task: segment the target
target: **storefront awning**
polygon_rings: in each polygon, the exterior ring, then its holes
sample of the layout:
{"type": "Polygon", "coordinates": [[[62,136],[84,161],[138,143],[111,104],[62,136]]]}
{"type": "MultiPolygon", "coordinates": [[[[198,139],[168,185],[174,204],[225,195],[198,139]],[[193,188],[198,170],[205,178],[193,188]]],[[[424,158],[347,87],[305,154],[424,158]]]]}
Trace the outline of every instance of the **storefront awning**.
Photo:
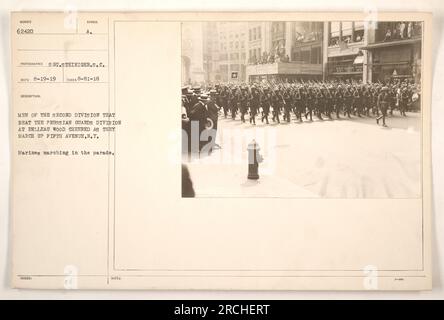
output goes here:
{"type": "Polygon", "coordinates": [[[411,65],[412,63],[408,61],[398,61],[396,62],[391,62],[377,63],[373,63],[367,65],[369,66],[390,66],[407,65],[411,65]]]}
{"type": "Polygon", "coordinates": [[[362,77],[362,71],[352,71],[348,72],[331,72],[330,75],[361,75],[362,77]]]}
{"type": "Polygon", "coordinates": [[[353,64],[363,64],[364,60],[364,56],[362,55],[358,55],[354,60],[353,64]]]}
{"type": "Polygon", "coordinates": [[[395,40],[391,41],[381,42],[370,44],[366,46],[359,48],[362,50],[370,50],[379,48],[395,46],[412,44],[421,41],[421,39],[419,36],[418,38],[402,40],[395,40]]]}

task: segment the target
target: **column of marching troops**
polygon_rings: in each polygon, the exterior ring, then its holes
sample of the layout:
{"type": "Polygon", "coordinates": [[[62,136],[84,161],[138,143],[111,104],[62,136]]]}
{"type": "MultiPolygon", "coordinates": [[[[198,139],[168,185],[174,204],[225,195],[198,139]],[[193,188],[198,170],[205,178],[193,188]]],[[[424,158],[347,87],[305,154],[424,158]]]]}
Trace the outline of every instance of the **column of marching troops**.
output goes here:
{"type": "MultiPolygon", "coordinates": [[[[250,84],[218,84],[210,86],[182,87],[182,128],[190,135],[190,122],[197,122],[199,126],[199,134],[206,129],[212,129],[215,134],[219,117],[245,122],[248,120],[250,124],[255,125],[259,121],[265,124],[273,123],[291,122],[293,117],[297,122],[312,121],[314,117],[320,120],[359,117],[375,117],[376,123],[386,127],[386,117],[397,110],[401,116],[407,116],[406,111],[419,111],[420,105],[420,89],[418,85],[410,81],[384,83],[340,82],[314,81],[302,82],[291,83],[272,83],[266,82],[250,84]]],[[[215,145],[215,136],[211,142],[215,145]]]]}
{"type": "Polygon", "coordinates": [[[258,120],[267,124],[271,121],[278,123],[283,122],[290,122],[294,113],[297,122],[303,122],[304,118],[313,122],[313,116],[321,120],[345,117],[349,119],[353,116],[362,117],[374,116],[378,125],[381,119],[382,125],[386,127],[386,117],[395,110],[399,111],[400,115],[405,116],[407,111],[419,109],[419,89],[414,83],[406,81],[385,84],[381,83],[337,82],[311,82],[286,83],[236,84],[219,84],[209,87],[182,88],[182,104],[187,117],[194,121],[195,116],[211,118],[211,111],[207,104],[214,104],[222,112],[224,117],[235,120],[239,117],[242,122],[246,122],[246,115],[251,124],[255,125],[258,120]]]}

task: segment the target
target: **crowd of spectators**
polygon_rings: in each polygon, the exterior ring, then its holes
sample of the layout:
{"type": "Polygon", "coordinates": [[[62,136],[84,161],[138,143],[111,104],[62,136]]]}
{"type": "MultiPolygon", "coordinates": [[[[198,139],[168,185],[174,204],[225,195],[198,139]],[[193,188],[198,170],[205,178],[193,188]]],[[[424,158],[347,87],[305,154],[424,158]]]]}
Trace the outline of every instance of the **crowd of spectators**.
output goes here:
{"type": "Polygon", "coordinates": [[[253,65],[262,64],[270,64],[278,62],[289,63],[290,59],[289,55],[284,53],[277,50],[276,51],[275,53],[269,52],[263,52],[261,57],[257,57],[254,55],[249,59],[248,63],[253,65]]]}
{"type": "Polygon", "coordinates": [[[401,21],[396,23],[391,27],[386,28],[384,37],[383,41],[402,40],[406,39],[410,39],[413,37],[421,34],[421,28],[420,23],[410,21],[410,22],[401,21]]]}

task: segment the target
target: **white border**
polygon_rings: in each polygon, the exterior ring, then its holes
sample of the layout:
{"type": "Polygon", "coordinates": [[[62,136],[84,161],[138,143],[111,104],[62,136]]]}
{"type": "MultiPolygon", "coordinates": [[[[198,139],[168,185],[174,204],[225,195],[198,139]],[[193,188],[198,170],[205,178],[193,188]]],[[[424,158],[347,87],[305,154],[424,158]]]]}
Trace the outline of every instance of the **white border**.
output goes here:
{"type": "Polygon", "coordinates": [[[113,2],[96,0],[59,1],[55,0],[25,1],[1,1],[0,6],[0,29],[2,33],[0,44],[0,204],[0,299],[28,299],[32,298],[51,299],[131,298],[136,299],[251,299],[338,299],[342,298],[357,299],[411,299],[415,298],[444,299],[444,290],[441,283],[444,273],[444,267],[441,262],[444,252],[444,217],[440,213],[444,212],[444,167],[436,165],[444,162],[444,110],[442,106],[443,94],[439,87],[444,81],[444,55],[438,53],[444,39],[440,21],[444,16],[444,2],[440,0],[412,0],[407,3],[405,0],[375,0],[370,4],[368,0],[356,0],[352,2],[320,0],[305,1],[285,0],[274,1],[262,0],[251,1],[231,0],[209,2],[200,0],[165,0],[153,3],[145,0],[114,0],[113,2]],[[433,30],[433,80],[432,113],[433,183],[433,290],[429,292],[277,292],[232,292],[186,291],[115,292],[93,291],[68,291],[18,290],[10,289],[10,272],[8,236],[9,214],[9,133],[10,51],[9,12],[23,10],[62,10],[74,7],[81,11],[94,10],[113,10],[117,11],[152,10],[218,11],[249,10],[259,11],[278,10],[314,11],[318,10],[367,11],[371,9],[409,11],[428,11],[434,13],[433,30]]]}

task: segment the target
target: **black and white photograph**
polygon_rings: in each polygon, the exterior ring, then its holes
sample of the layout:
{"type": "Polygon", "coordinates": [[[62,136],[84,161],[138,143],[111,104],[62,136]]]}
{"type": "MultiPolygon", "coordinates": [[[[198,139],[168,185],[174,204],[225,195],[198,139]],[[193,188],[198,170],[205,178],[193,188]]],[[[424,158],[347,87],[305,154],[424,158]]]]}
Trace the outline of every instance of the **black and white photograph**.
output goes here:
{"type": "MultiPolygon", "coordinates": [[[[139,291],[143,295],[170,292],[179,298],[188,291],[209,298],[258,297],[266,295],[286,298],[320,296],[334,299],[349,295],[354,298],[427,297],[441,296],[439,255],[440,201],[440,155],[442,120],[440,103],[440,45],[435,26],[439,22],[430,11],[392,5],[397,11],[343,7],[344,11],[266,8],[234,11],[217,9],[210,11],[49,11],[45,8],[10,12],[7,32],[10,42],[5,98],[10,97],[6,126],[9,133],[10,163],[5,231],[4,264],[5,285],[0,290],[14,297],[53,290],[55,297],[66,290],[82,292],[139,291]]],[[[193,315],[206,318],[220,309],[203,304],[177,303],[165,318],[193,315]]],[[[229,306],[223,310],[228,315],[259,315],[267,308],[251,302],[249,308],[229,306]]]]}
{"type": "Polygon", "coordinates": [[[191,21],[182,23],[181,79],[182,161],[182,197],[233,198],[335,198],[340,199],[371,198],[419,198],[422,194],[422,145],[421,70],[423,26],[421,21],[344,21],[191,21]]]}

